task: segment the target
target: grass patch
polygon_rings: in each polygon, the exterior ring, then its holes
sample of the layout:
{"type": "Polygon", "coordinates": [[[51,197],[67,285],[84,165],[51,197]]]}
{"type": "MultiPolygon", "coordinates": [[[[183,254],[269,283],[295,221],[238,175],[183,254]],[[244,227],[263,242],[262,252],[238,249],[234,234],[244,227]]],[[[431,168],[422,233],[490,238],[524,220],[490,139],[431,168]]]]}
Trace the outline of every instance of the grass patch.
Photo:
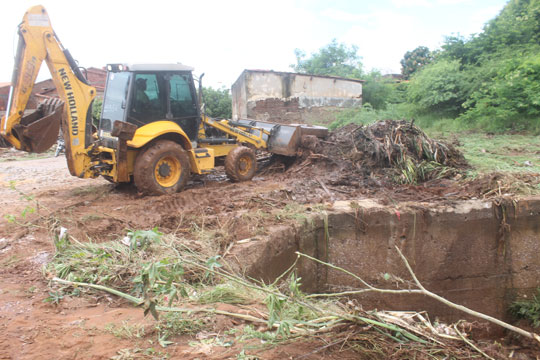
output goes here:
{"type": "Polygon", "coordinates": [[[134,323],[133,324],[126,321],[123,321],[121,325],[110,323],[105,326],[105,330],[109,332],[116,337],[124,339],[128,339],[143,338],[146,334],[144,326],[140,324],[134,323]]]}
{"type": "Polygon", "coordinates": [[[457,135],[458,139],[461,144],[458,148],[462,151],[468,162],[480,173],[484,173],[496,171],[500,172],[517,173],[540,173],[540,137],[529,135],[491,135],[475,133],[473,134],[467,134],[457,135]]]}
{"type": "Polygon", "coordinates": [[[300,222],[304,222],[307,218],[307,206],[293,202],[293,203],[286,204],[283,208],[279,210],[274,214],[277,220],[281,221],[286,220],[294,220],[300,222]]]}
{"type": "Polygon", "coordinates": [[[331,131],[349,124],[367,125],[375,122],[381,120],[412,119],[411,115],[410,106],[407,104],[388,104],[387,109],[383,110],[379,110],[373,109],[368,103],[360,108],[356,108],[344,110],[336,114],[336,120],[329,125],[331,131]]]}
{"type": "Polygon", "coordinates": [[[248,293],[244,287],[240,288],[237,284],[231,283],[227,283],[223,284],[219,284],[209,289],[203,290],[197,299],[200,304],[224,303],[231,304],[246,304],[251,302],[250,298],[248,293]]]}
{"type": "Polygon", "coordinates": [[[206,324],[204,319],[193,316],[186,316],[185,314],[173,313],[167,313],[162,316],[160,320],[156,325],[156,330],[160,333],[162,338],[166,337],[182,335],[194,335],[206,328],[206,324]]]}

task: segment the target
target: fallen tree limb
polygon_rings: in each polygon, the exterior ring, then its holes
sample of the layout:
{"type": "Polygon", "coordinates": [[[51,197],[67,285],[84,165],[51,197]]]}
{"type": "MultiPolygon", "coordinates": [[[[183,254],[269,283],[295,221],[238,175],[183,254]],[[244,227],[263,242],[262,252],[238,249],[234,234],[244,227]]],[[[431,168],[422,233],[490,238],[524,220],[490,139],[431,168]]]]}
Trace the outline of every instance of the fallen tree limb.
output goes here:
{"type": "MultiPolygon", "coordinates": [[[[223,315],[233,317],[252,322],[266,324],[267,321],[250,315],[244,314],[233,313],[212,308],[184,308],[172,307],[156,306],[156,311],[191,313],[205,313],[223,315]]],[[[87,283],[69,281],[55,277],[51,280],[65,285],[86,287],[107,292],[125,299],[132,302],[137,306],[142,305],[144,300],[105,286],[87,283]]]]}
{"type": "Polygon", "coordinates": [[[424,287],[417,278],[410,265],[408,261],[399,248],[396,245],[395,247],[398,253],[403,261],[415,283],[419,288],[423,294],[439,301],[450,307],[457,309],[466,313],[473,316],[483,319],[495,324],[526,337],[533,339],[540,343],[540,336],[534,333],[526,331],[522,329],[485,314],[475,311],[466,307],[462,305],[456,304],[424,288],[424,287]]]}
{"type": "Polygon", "coordinates": [[[453,328],[463,341],[470,346],[476,351],[488,359],[492,360],[496,360],[494,358],[488,355],[480,349],[467,339],[466,338],[457,328],[458,327],[454,324],[453,328]]]}
{"type": "Polygon", "coordinates": [[[355,290],[332,294],[316,294],[306,296],[308,297],[322,297],[337,296],[352,295],[370,292],[374,292],[394,294],[421,294],[432,298],[448,306],[466,313],[473,316],[483,319],[526,337],[535,340],[540,343],[540,336],[535,333],[529,332],[493,317],[473,310],[461,305],[452,302],[426,289],[417,278],[408,261],[399,248],[396,245],[395,248],[405,265],[414,282],[418,289],[386,289],[378,288],[373,286],[357,275],[343,268],[323,261],[302,253],[296,252],[298,255],[314,261],[351,276],[364,285],[364,289],[355,290]]]}

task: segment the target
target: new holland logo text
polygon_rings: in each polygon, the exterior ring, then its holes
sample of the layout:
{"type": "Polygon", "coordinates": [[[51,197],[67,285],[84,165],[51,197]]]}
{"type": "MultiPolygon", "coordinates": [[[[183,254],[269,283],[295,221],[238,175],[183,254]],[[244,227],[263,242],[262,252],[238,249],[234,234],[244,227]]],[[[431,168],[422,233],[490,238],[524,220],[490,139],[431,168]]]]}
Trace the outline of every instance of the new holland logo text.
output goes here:
{"type": "Polygon", "coordinates": [[[63,83],[64,89],[65,90],[68,102],[68,111],[70,115],[71,119],[71,132],[73,136],[78,135],[78,117],[75,97],[72,88],[69,78],[65,72],[64,68],[59,70],[60,77],[63,83]]]}

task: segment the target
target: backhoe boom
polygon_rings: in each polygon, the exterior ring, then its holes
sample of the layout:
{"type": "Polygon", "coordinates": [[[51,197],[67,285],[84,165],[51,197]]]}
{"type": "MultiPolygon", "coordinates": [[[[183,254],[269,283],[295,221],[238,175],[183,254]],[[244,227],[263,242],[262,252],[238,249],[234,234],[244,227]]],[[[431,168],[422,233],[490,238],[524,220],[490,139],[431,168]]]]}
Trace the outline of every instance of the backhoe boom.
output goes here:
{"type": "Polygon", "coordinates": [[[19,39],[6,114],[2,119],[0,125],[0,134],[17,149],[32,152],[41,152],[47,150],[56,142],[60,125],[65,141],[67,162],[71,175],[88,178],[92,174],[86,170],[90,165],[88,150],[92,143],[91,104],[96,94],[95,88],[87,84],[77,65],[67,50],[65,50],[52,28],[46,10],[41,6],[34,6],[27,11],[19,28],[19,39]],[[39,109],[38,115],[23,116],[43,60],[47,64],[59,96],[64,103],[63,116],[60,102],[49,101],[39,109]]]}

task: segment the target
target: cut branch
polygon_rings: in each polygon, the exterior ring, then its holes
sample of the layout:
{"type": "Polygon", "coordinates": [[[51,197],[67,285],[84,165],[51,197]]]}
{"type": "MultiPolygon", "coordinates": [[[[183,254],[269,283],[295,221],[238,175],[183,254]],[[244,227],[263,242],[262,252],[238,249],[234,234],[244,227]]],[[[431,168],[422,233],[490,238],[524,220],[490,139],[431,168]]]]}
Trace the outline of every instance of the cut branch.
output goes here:
{"type": "Polygon", "coordinates": [[[411,267],[408,261],[399,248],[396,245],[395,248],[405,265],[414,282],[418,289],[388,289],[378,288],[372,285],[357,275],[345,269],[302,253],[296,252],[298,255],[306,258],[351,276],[365,286],[365,288],[356,290],[332,294],[318,294],[308,295],[308,297],[324,297],[337,296],[354,295],[368,292],[372,292],[396,294],[421,294],[432,298],[448,306],[466,313],[473,316],[483,319],[526,337],[535,340],[540,343],[540,335],[527,331],[502,321],[493,317],[473,310],[461,305],[452,302],[426,289],[418,279],[411,267]]]}

